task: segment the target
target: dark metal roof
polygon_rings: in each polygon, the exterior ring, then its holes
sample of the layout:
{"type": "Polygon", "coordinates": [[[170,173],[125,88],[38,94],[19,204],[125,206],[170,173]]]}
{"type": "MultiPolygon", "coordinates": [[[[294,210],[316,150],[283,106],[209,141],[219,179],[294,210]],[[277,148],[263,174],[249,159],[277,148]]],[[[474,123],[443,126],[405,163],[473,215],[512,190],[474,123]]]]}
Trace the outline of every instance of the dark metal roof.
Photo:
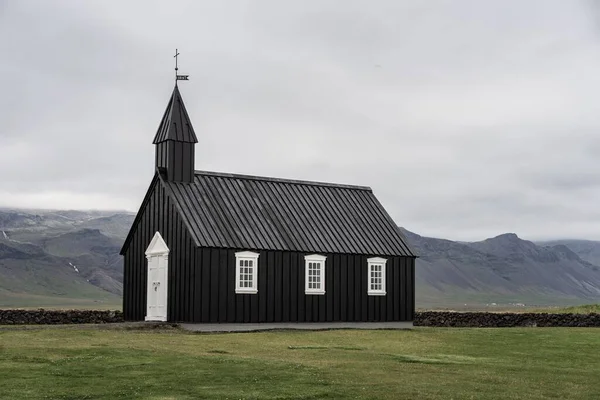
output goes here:
{"type": "Polygon", "coordinates": [[[176,84],[154,139],[152,144],[155,144],[169,140],[192,143],[197,143],[198,141],[178,88],[176,84]]]}
{"type": "Polygon", "coordinates": [[[174,198],[196,243],[204,247],[221,247],[243,249],[281,250],[311,252],[385,255],[416,256],[399,229],[368,187],[280,179],[200,171],[196,171],[193,184],[162,181],[174,198]]]}

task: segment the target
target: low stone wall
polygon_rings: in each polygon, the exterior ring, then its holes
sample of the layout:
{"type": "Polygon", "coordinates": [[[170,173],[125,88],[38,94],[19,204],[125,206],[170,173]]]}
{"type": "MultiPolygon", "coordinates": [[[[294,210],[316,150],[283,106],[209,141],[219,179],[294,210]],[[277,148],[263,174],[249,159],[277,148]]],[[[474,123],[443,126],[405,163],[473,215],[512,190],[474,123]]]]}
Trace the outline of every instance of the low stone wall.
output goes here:
{"type": "Polygon", "coordinates": [[[121,311],[80,310],[46,310],[42,309],[32,310],[0,310],[0,325],[35,324],[93,324],[108,323],[123,322],[123,316],[121,311]]]}
{"type": "MultiPolygon", "coordinates": [[[[497,313],[475,312],[443,312],[429,311],[415,313],[414,326],[445,327],[589,327],[600,327],[600,314],[558,314],[536,313],[497,313]]],[[[43,324],[95,324],[123,322],[123,316],[122,311],[77,310],[49,310],[40,309],[36,310],[0,310],[0,325],[43,324]]]]}
{"type": "Polygon", "coordinates": [[[600,327],[600,314],[595,313],[587,314],[559,314],[537,313],[498,313],[476,312],[417,312],[415,316],[414,325],[419,326],[442,327],[557,327],[600,327]]]}

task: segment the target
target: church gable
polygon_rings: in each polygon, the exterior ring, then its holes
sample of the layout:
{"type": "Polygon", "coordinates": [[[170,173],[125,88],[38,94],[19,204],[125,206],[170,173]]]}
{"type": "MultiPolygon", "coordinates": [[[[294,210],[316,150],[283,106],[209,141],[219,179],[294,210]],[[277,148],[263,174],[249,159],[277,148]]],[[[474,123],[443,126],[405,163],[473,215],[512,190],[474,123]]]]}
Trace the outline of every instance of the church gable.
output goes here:
{"type": "MultiPolygon", "coordinates": [[[[158,172],[157,172],[153,178],[123,245],[120,251],[120,255],[125,255],[136,235],[145,235],[146,232],[139,232],[140,230],[152,232],[151,239],[159,229],[165,239],[169,234],[168,230],[173,231],[172,225],[176,221],[180,224],[177,228],[185,231],[186,235],[193,239],[194,237],[191,232],[185,218],[182,219],[181,210],[177,201],[173,199],[169,189],[165,187],[165,182],[158,172]]],[[[193,242],[194,246],[199,246],[195,239],[193,242]]],[[[144,244],[147,246],[150,242],[144,244]]]]}
{"type": "Polygon", "coordinates": [[[147,292],[148,278],[148,248],[153,249],[157,252],[163,254],[168,249],[169,266],[168,271],[168,315],[172,318],[188,318],[189,309],[182,309],[176,305],[192,301],[189,296],[193,291],[191,287],[194,283],[191,279],[196,264],[195,251],[197,245],[182,215],[178,204],[164,183],[164,179],[157,173],[154,177],[121,251],[124,258],[124,277],[123,308],[126,312],[126,318],[136,320],[143,320],[147,313],[145,296],[147,292]],[[157,244],[158,232],[165,245],[154,248],[153,244],[157,244]]]}

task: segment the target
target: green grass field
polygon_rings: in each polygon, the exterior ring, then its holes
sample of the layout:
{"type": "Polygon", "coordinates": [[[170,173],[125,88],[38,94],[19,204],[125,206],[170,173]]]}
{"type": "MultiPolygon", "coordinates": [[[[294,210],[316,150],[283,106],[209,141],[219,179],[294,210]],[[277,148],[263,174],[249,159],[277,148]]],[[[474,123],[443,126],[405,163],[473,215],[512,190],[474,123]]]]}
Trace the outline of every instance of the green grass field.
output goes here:
{"type": "Polygon", "coordinates": [[[595,313],[600,313],[600,304],[579,304],[577,305],[549,306],[540,306],[510,307],[502,305],[493,307],[457,307],[453,308],[449,307],[441,307],[419,308],[416,311],[445,311],[468,312],[482,312],[505,313],[576,313],[580,314],[595,313]]]}
{"type": "Polygon", "coordinates": [[[600,399],[600,330],[591,328],[526,328],[500,329],[418,328],[411,331],[367,331],[345,330],[310,332],[289,331],[229,334],[194,334],[177,330],[131,330],[74,326],[70,327],[54,327],[0,328],[0,398],[14,399],[25,398],[84,399],[115,398],[188,399],[206,398],[259,399],[351,399],[600,399]]]}
{"type": "Polygon", "coordinates": [[[39,308],[50,309],[107,309],[120,310],[122,306],[122,298],[109,292],[99,290],[86,293],[78,293],[71,297],[54,295],[26,293],[13,292],[0,288],[0,309],[12,309],[16,308],[29,309],[35,309],[39,308]]]}
{"type": "Polygon", "coordinates": [[[600,304],[586,304],[582,305],[567,307],[556,307],[540,308],[531,310],[528,312],[536,312],[559,313],[574,313],[579,314],[600,313],[600,304]]]}

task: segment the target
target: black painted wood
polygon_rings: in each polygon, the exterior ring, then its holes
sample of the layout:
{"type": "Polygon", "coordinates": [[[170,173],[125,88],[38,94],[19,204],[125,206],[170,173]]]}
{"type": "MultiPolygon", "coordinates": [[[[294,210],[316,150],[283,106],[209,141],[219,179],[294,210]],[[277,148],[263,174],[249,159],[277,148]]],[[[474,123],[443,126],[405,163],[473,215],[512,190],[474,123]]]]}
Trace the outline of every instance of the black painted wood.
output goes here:
{"type": "Polygon", "coordinates": [[[195,267],[201,271],[202,281],[201,280],[202,293],[201,300],[202,298],[201,307],[201,322],[209,322],[210,297],[211,293],[210,288],[211,279],[210,270],[210,253],[208,249],[199,249],[200,257],[198,258],[199,264],[195,267]],[[201,268],[202,265],[206,265],[206,268],[201,268]]]}
{"type": "Polygon", "coordinates": [[[266,270],[264,263],[264,259],[265,255],[264,254],[261,256],[259,256],[258,263],[258,293],[262,294],[258,297],[259,309],[259,321],[266,321],[267,317],[267,295],[266,297],[267,289],[267,273],[264,273],[266,270]]]}
{"type": "Polygon", "coordinates": [[[195,155],[194,143],[176,142],[178,141],[169,140],[156,144],[155,167],[164,169],[166,173],[165,178],[170,181],[192,183],[194,178],[194,153],[195,155]]]}
{"type": "Polygon", "coordinates": [[[282,306],[282,322],[289,322],[291,317],[290,296],[291,296],[290,267],[290,252],[282,252],[281,266],[282,274],[281,296],[282,306]]]}
{"type": "Polygon", "coordinates": [[[335,255],[331,257],[331,261],[333,266],[332,270],[332,274],[330,274],[330,279],[333,279],[333,302],[332,306],[333,310],[333,321],[340,321],[340,305],[341,301],[340,292],[340,261],[339,256],[335,255]]]}
{"type": "MultiPolygon", "coordinates": [[[[392,320],[393,318],[393,296],[387,296],[386,294],[385,299],[386,305],[386,309],[385,320],[392,320]]],[[[386,278],[389,279],[394,279],[394,269],[395,271],[394,265],[395,259],[393,259],[389,261],[386,267],[386,278]]]]}
{"type": "MultiPolygon", "coordinates": [[[[218,306],[219,311],[218,316],[218,321],[227,321],[228,307],[228,282],[232,280],[229,279],[227,266],[228,262],[228,257],[227,250],[223,249],[218,250],[219,262],[219,274],[220,274],[218,286],[219,286],[218,299],[219,297],[218,306]]],[[[236,281],[233,279],[234,283],[236,281]]]]}
{"type": "Polygon", "coordinates": [[[348,255],[340,255],[340,268],[340,285],[339,283],[340,296],[339,303],[340,301],[340,320],[344,321],[348,321],[347,312],[348,302],[347,298],[348,286],[347,282],[348,268],[348,255]]]}
{"type": "Polygon", "coordinates": [[[305,295],[305,267],[304,256],[311,253],[280,251],[260,251],[258,263],[258,294],[235,294],[235,252],[247,249],[198,248],[190,235],[167,186],[155,178],[152,183],[132,230],[129,244],[124,253],[124,279],[123,308],[125,320],[143,320],[146,312],[147,266],[145,251],[156,231],[160,232],[169,247],[168,317],[169,321],[210,322],[273,322],[377,321],[409,321],[414,318],[415,296],[415,258],[402,256],[388,257],[386,269],[387,296],[368,296],[367,255],[324,254],[327,258],[325,264],[325,295],[305,295]]]}
{"type": "Polygon", "coordinates": [[[170,99],[153,141],[156,146],[155,166],[165,170],[165,180],[176,182],[184,182],[188,183],[193,182],[194,176],[194,146],[197,141],[193,128],[177,86],[175,86],[173,93],[170,99]]]}
{"type": "MultiPolygon", "coordinates": [[[[227,270],[227,297],[226,295],[227,303],[227,322],[235,322],[236,310],[235,280],[235,258],[233,253],[227,251],[226,254],[227,265],[225,267],[227,270]]],[[[201,269],[201,265],[198,265],[198,269],[201,269]]]]}
{"type": "Polygon", "coordinates": [[[273,267],[274,279],[273,285],[274,289],[274,295],[273,299],[274,305],[274,322],[282,322],[282,296],[283,276],[282,253],[278,251],[274,253],[274,263],[273,267]]]}
{"type": "Polygon", "coordinates": [[[354,314],[354,321],[362,321],[361,296],[362,291],[361,286],[362,280],[361,267],[361,261],[359,256],[353,256],[354,276],[355,281],[354,290],[354,308],[353,306],[354,314]]]}
{"type": "Polygon", "coordinates": [[[174,205],[165,193],[165,189],[156,176],[152,182],[147,195],[138,214],[130,242],[124,253],[124,274],[126,281],[123,290],[123,311],[125,320],[143,320],[146,313],[147,279],[147,263],[145,252],[156,231],[160,232],[170,250],[167,295],[168,293],[168,319],[173,320],[189,320],[195,317],[190,311],[194,306],[194,295],[191,290],[192,286],[186,278],[192,276],[193,272],[196,267],[193,242],[174,205]]]}
{"type": "Polygon", "coordinates": [[[412,284],[414,279],[414,259],[403,257],[388,258],[386,270],[387,296],[367,296],[368,276],[366,256],[342,256],[338,254],[327,254],[326,269],[326,295],[305,295],[304,290],[304,256],[308,253],[261,251],[258,262],[258,294],[235,294],[235,252],[241,249],[226,250],[213,248],[205,248],[200,251],[204,254],[195,268],[204,272],[195,275],[205,277],[211,281],[203,286],[200,281],[194,285],[210,291],[209,296],[202,296],[203,302],[207,299],[210,305],[195,305],[203,310],[199,319],[195,312],[192,322],[282,322],[369,321],[411,321],[414,315],[414,305],[412,284]]]}
{"type": "Polygon", "coordinates": [[[304,260],[300,254],[296,253],[291,256],[296,260],[295,266],[296,284],[297,295],[298,307],[298,313],[297,320],[300,322],[304,322],[306,318],[305,308],[306,308],[305,284],[304,260]]]}
{"type": "Polygon", "coordinates": [[[413,319],[415,303],[415,260],[413,251],[396,225],[369,188],[365,187],[218,173],[194,170],[194,147],[197,139],[179,91],[176,85],[153,142],[156,146],[155,163],[156,172],[121,251],[124,258],[123,312],[126,320],[143,320],[146,312],[147,270],[145,251],[155,233],[159,231],[170,249],[167,294],[167,312],[169,321],[219,322],[342,321],[404,321],[413,319]],[[258,295],[235,294],[235,251],[258,250],[258,295]],[[304,255],[313,253],[325,254],[325,295],[305,295],[304,255]],[[368,296],[367,253],[387,258],[386,274],[387,296],[368,296]]]}
{"type": "Polygon", "coordinates": [[[274,317],[275,289],[275,276],[274,272],[275,264],[275,256],[274,252],[270,251],[263,255],[263,268],[260,267],[260,257],[259,260],[259,269],[266,270],[267,272],[267,286],[265,292],[266,297],[267,295],[267,311],[266,322],[274,322],[274,317]],[[264,263],[265,258],[267,261],[266,266],[264,263]]]}
{"type": "Polygon", "coordinates": [[[298,286],[297,258],[295,254],[289,252],[290,258],[290,265],[289,263],[290,271],[290,321],[299,321],[298,312],[299,307],[298,294],[299,293],[298,286]]]}

